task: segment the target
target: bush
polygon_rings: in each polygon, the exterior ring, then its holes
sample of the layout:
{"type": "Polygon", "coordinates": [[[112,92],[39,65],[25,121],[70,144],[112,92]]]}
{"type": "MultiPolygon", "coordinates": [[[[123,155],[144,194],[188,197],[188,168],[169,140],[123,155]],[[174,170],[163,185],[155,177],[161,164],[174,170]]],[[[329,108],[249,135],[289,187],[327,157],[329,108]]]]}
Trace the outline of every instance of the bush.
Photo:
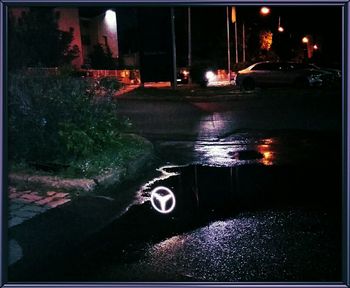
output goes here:
{"type": "Polygon", "coordinates": [[[122,83],[118,81],[115,77],[111,77],[107,76],[99,79],[99,85],[100,85],[102,89],[109,91],[115,91],[120,89],[121,87],[122,89],[122,83]]]}
{"type": "Polygon", "coordinates": [[[125,120],[117,118],[116,105],[112,98],[113,92],[111,88],[104,96],[96,99],[95,94],[102,88],[92,80],[66,76],[28,75],[22,74],[13,74],[9,76],[8,112],[9,116],[8,134],[9,138],[9,160],[39,161],[65,163],[99,153],[105,149],[118,145],[119,134],[129,123],[125,120]]]}
{"type": "Polygon", "coordinates": [[[93,52],[90,54],[91,66],[93,69],[108,70],[113,70],[117,68],[117,64],[115,59],[114,59],[111,51],[108,45],[107,46],[103,46],[100,44],[98,44],[93,47],[93,52]]]}

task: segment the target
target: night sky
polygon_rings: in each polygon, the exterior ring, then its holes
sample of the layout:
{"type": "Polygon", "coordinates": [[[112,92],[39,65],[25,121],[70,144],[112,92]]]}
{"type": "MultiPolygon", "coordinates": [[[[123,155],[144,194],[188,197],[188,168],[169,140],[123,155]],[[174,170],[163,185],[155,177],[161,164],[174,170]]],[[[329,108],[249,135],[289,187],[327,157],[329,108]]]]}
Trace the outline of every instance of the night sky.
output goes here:
{"type": "MultiPolygon", "coordinates": [[[[257,45],[254,40],[258,41],[257,34],[261,29],[270,29],[274,34],[274,43],[281,53],[288,57],[288,52],[292,49],[298,49],[302,46],[301,38],[306,35],[311,35],[320,48],[319,55],[322,61],[331,66],[341,66],[342,28],[342,14],[340,6],[270,6],[271,12],[268,16],[262,16],[258,13],[261,6],[236,6],[238,29],[239,46],[241,47],[242,23],[245,23],[247,43],[247,59],[257,45]],[[281,17],[281,24],[286,30],[282,33],[277,33],[278,17],[281,17]]],[[[192,7],[192,52],[193,62],[205,60],[214,62],[219,66],[225,67],[227,51],[226,32],[226,6],[199,7],[192,7]]],[[[122,53],[136,52],[140,50],[138,21],[141,10],[137,7],[113,7],[117,10],[119,41],[119,46],[122,53]]],[[[175,7],[175,13],[177,62],[179,67],[187,65],[187,7],[175,7]]],[[[234,26],[230,23],[231,33],[231,54],[234,58],[234,26]]],[[[83,12],[89,14],[101,11],[102,7],[96,9],[91,7],[83,12]]],[[[161,42],[171,35],[170,32],[157,40],[161,42]]],[[[150,23],[152,27],[163,24],[159,23],[154,25],[150,23]]],[[[153,7],[155,14],[159,8],[153,7]]],[[[156,16],[152,21],[159,21],[156,16]]],[[[239,54],[241,58],[241,49],[239,54]]]]}

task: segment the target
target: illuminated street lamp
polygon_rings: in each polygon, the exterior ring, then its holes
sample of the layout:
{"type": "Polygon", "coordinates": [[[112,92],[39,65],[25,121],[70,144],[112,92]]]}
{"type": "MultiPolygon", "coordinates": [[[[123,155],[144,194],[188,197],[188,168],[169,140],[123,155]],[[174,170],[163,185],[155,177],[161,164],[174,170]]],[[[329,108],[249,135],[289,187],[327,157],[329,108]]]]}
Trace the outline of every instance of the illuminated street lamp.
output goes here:
{"type": "Polygon", "coordinates": [[[115,11],[114,11],[110,9],[106,11],[105,14],[105,18],[108,24],[109,23],[114,23],[116,18],[116,15],[115,11]]]}
{"type": "Polygon", "coordinates": [[[280,32],[284,32],[284,29],[281,25],[281,18],[279,15],[278,22],[278,31],[280,32]]]}
{"type": "Polygon", "coordinates": [[[264,8],[263,6],[260,10],[260,14],[264,16],[268,15],[270,13],[270,9],[269,8],[264,6],[264,8]]]}
{"type": "Polygon", "coordinates": [[[313,44],[313,48],[314,50],[318,50],[318,45],[316,43],[314,46],[313,44]]]}
{"type": "Polygon", "coordinates": [[[312,45],[313,41],[313,37],[311,35],[307,35],[302,38],[302,43],[305,44],[305,56],[310,59],[312,56],[314,50],[313,47],[315,45],[312,45]]]}
{"type": "Polygon", "coordinates": [[[303,37],[302,40],[303,43],[307,44],[309,41],[308,37],[303,37]]]}

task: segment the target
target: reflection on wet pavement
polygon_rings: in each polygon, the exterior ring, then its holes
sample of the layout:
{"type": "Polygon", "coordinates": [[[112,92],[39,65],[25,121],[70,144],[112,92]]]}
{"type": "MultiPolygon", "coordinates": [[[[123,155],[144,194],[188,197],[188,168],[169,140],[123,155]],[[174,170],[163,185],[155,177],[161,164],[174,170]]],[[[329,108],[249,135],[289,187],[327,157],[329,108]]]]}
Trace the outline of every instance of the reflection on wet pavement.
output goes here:
{"type": "MultiPolygon", "coordinates": [[[[339,158],[329,160],[329,171],[310,161],[301,167],[297,165],[273,165],[257,162],[249,164],[226,167],[200,165],[166,166],[159,169],[161,175],[147,182],[139,191],[139,205],[135,205],[122,217],[105,229],[90,247],[99,247],[96,251],[78,262],[73,279],[93,281],[215,281],[223,282],[254,281],[339,281],[341,276],[341,223],[340,219],[341,189],[339,158]],[[168,187],[176,196],[176,205],[175,210],[166,215],[157,212],[150,204],[150,192],[157,186],[168,187]]],[[[276,139],[267,138],[257,144],[262,145],[261,154],[269,152],[265,146],[276,145],[276,139]]],[[[266,155],[256,161],[263,161],[267,159],[266,155]]],[[[81,251],[91,251],[87,247],[81,251]]]]}
{"type": "Polygon", "coordinates": [[[158,168],[159,175],[144,182],[137,193],[137,201],[126,213],[92,238],[66,267],[62,279],[86,281],[198,281],[238,282],[271,281],[341,281],[341,162],[338,138],[330,134],[325,138],[323,134],[299,133],[260,134],[238,133],[214,142],[160,142],[156,147],[160,157],[170,164],[158,168]],[[166,187],[174,193],[176,200],[176,208],[167,214],[158,213],[150,203],[151,190],[160,186],[166,187]]]}
{"type": "Polygon", "coordinates": [[[322,157],[330,158],[339,157],[339,135],[326,136],[321,133],[311,133],[299,131],[281,132],[273,134],[267,131],[258,134],[253,132],[239,132],[217,139],[202,141],[161,141],[155,142],[156,149],[160,156],[170,163],[179,165],[190,164],[201,164],[222,167],[227,167],[257,163],[265,165],[280,165],[294,163],[302,163],[305,161],[317,161],[322,157]],[[249,151],[261,154],[263,157],[236,157],[241,151],[249,151]]]}
{"type": "Polygon", "coordinates": [[[329,253],[321,254],[320,250],[324,249],[337,250],[332,239],[333,234],[324,232],[321,223],[328,222],[327,215],[302,211],[275,211],[241,213],[237,217],[221,221],[216,221],[190,232],[174,236],[148,248],[144,258],[134,263],[119,266],[115,265],[110,273],[119,279],[135,281],[172,281],[177,280],[234,282],[249,281],[336,281],[339,276],[339,269],[340,261],[329,253]],[[335,265],[327,265],[331,262],[335,265]]]}

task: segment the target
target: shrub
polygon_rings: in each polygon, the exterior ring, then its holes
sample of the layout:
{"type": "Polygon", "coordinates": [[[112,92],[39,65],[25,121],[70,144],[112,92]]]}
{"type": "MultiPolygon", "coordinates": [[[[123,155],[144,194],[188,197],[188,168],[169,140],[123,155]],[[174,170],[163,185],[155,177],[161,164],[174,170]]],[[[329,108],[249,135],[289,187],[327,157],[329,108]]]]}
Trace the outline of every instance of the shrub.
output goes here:
{"type": "Polygon", "coordinates": [[[90,53],[91,66],[93,69],[108,70],[113,70],[117,68],[117,64],[115,59],[114,59],[111,51],[108,45],[102,46],[104,45],[98,44],[93,47],[93,50],[91,54],[90,53]]]}
{"type": "Polygon", "coordinates": [[[116,103],[112,99],[114,91],[110,89],[104,96],[96,99],[95,94],[100,90],[100,86],[90,79],[65,76],[29,75],[21,74],[10,74],[9,79],[8,108],[9,120],[8,118],[9,154],[10,160],[40,161],[66,163],[101,152],[107,147],[112,147],[118,143],[119,134],[129,123],[125,120],[118,118],[116,112],[116,103]]]}
{"type": "Polygon", "coordinates": [[[111,91],[119,90],[122,86],[122,83],[118,81],[115,77],[108,77],[108,76],[99,79],[99,84],[104,90],[111,91]]]}

